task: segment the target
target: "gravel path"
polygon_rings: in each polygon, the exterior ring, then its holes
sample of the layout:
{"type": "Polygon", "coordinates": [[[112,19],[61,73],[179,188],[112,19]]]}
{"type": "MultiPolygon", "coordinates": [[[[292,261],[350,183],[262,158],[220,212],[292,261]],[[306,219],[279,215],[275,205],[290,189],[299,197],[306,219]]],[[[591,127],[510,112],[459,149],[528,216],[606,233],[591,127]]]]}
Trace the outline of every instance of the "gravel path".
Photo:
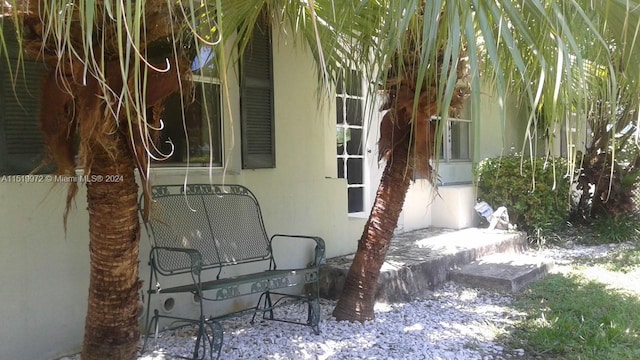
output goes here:
{"type": "MultiPolygon", "coordinates": [[[[500,359],[524,354],[522,350],[507,352],[493,340],[515,315],[508,307],[511,298],[493,293],[467,289],[448,283],[429,298],[411,303],[394,305],[378,304],[376,308],[376,320],[364,324],[335,321],[330,314],[335,306],[335,302],[323,301],[322,308],[321,335],[314,335],[307,327],[277,322],[266,322],[250,326],[248,316],[223,322],[225,336],[221,359],[500,359]]],[[[158,344],[158,350],[144,354],[140,359],[151,360],[169,359],[177,355],[187,356],[193,345],[193,333],[181,331],[176,334],[166,332],[158,344]]],[[[296,308],[287,309],[292,312],[298,312],[296,308]]]]}
{"type": "MultiPolygon", "coordinates": [[[[225,336],[221,359],[437,359],[459,359],[463,360],[482,359],[528,359],[523,349],[506,349],[495,338],[507,330],[521,315],[509,306],[513,300],[510,296],[487,291],[466,288],[453,283],[446,283],[427,298],[405,304],[376,304],[376,320],[364,324],[334,321],[331,314],[336,302],[322,300],[321,335],[314,335],[307,327],[271,321],[249,325],[250,316],[224,321],[225,336]]],[[[149,350],[140,356],[140,360],[157,360],[174,359],[177,355],[189,357],[194,341],[193,329],[162,332],[155,350],[149,350]]],[[[611,245],[593,246],[576,246],[568,248],[554,248],[542,250],[534,253],[554,259],[557,271],[561,271],[575,259],[583,257],[598,258],[617,248],[611,245]]],[[[282,309],[292,314],[305,312],[301,307],[292,306],[282,309]]]]}

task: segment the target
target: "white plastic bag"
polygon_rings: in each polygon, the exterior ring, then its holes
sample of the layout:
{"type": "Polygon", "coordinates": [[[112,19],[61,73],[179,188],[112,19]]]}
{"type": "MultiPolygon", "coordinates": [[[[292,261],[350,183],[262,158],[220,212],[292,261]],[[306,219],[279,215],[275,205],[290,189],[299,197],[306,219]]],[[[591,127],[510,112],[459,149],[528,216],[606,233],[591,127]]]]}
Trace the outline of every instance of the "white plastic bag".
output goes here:
{"type": "Polygon", "coordinates": [[[493,215],[493,210],[490,205],[483,201],[481,202],[476,204],[474,207],[475,210],[488,221],[491,221],[491,219],[493,215]]]}

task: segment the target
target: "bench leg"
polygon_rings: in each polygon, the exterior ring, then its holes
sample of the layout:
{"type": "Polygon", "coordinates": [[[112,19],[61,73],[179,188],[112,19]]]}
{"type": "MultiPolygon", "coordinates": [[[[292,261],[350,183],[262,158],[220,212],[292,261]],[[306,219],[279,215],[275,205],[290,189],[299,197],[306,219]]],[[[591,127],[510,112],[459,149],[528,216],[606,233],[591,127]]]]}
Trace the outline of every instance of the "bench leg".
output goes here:
{"type": "Polygon", "coordinates": [[[319,300],[316,298],[308,300],[308,314],[307,325],[311,326],[312,329],[316,335],[320,334],[319,324],[320,320],[320,311],[321,313],[320,307],[319,300]]]}
{"type": "Polygon", "coordinates": [[[270,291],[266,291],[262,293],[254,310],[254,314],[250,323],[253,324],[255,323],[255,318],[258,312],[263,312],[263,319],[267,319],[266,311],[270,313],[268,319],[272,320],[274,319],[273,308],[273,303],[271,297],[270,291]],[[264,300],[264,304],[262,307],[261,304],[264,300]]]}
{"type": "MultiPolygon", "coordinates": [[[[207,356],[207,348],[209,348],[209,357],[211,360],[220,358],[223,341],[223,328],[219,321],[205,319],[202,302],[200,308],[201,315],[199,320],[182,318],[167,316],[161,316],[158,309],[154,309],[154,315],[150,318],[150,301],[147,308],[145,331],[143,345],[140,354],[144,354],[152,329],[157,347],[157,341],[159,333],[159,319],[164,318],[171,319],[198,327],[198,332],[191,359],[196,360],[204,360],[207,356]]],[[[179,358],[185,358],[180,356],[179,358]]]]}
{"type": "Polygon", "coordinates": [[[200,317],[198,335],[195,346],[194,351],[193,359],[205,359],[206,358],[207,344],[209,348],[209,356],[211,360],[219,359],[222,347],[224,334],[222,326],[219,321],[211,320],[207,320],[204,315],[204,308],[201,300],[200,305],[201,316],[200,317]],[[202,341],[202,346],[203,352],[201,358],[198,356],[198,351],[200,347],[200,341],[202,341]],[[209,329],[211,335],[207,332],[207,328],[209,329]]]}
{"type": "Polygon", "coordinates": [[[145,352],[149,339],[150,333],[149,331],[152,327],[154,330],[154,338],[157,345],[158,331],[158,324],[159,314],[158,309],[154,310],[154,315],[150,320],[149,315],[149,308],[147,308],[146,321],[144,339],[143,345],[140,351],[141,355],[145,352]]]}
{"type": "MultiPolygon", "coordinates": [[[[204,315],[200,315],[200,320],[198,326],[198,334],[195,343],[192,359],[200,359],[199,353],[200,347],[200,342],[206,339],[208,340],[208,336],[206,332],[204,315]]],[[[202,344],[203,350],[202,359],[204,359],[206,355],[206,347],[204,343],[202,344]]]]}
{"type": "MultiPolygon", "coordinates": [[[[265,308],[268,308],[269,310],[269,315],[268,319],[273,320],[274,318],[273,308],[273,304],[271,296],[271,292],[267,291],[265,297],[265,308]]],[[[263,319],[267,319],[266,312],[263,312],[263,319]]]]}
{"type": "MultiPolygon", "coordinates": [[[[277,295],[281,295],[285,297],[293,297],[297,299],[303,299],[307,304],[307,320],[306,325],[311,327],[316,336],[320,334],[320,330],[319,326],[321,313],[320,303],[318,297],[302,297],[276,293],[277,295]]],[[[268,320],[274,320],[293,323],[299,323],[299,322],[282,319],[275,319],[273,310],[274,306],[270,291],[265,291],[261,295],[255,308],[253,316],[251,320],[251,324],[255,324],[255,319],[259,311],[263,313],[263,319],[268,320]]],[[[277,303],[280,300],[282,300],[282,298],[275,302],[277,303]]]]}
{"type": "Polygon", "coordinates": [[[211,350],[210,354],[211,356],[211,360],[219,358],[221,352],[223,341],[224,334],[222,326],[217,320],[212,322],[208,324],[212,332],[212,337],[210,345],[211,350]]]}
{"type": "Polygon", "coordinates": [[[204,360],[206,358],[207,346],[209,349],[209,358],[212,360],[219,359],[222,347],[224,334],[222,326],[219,321],[205,320],[203,319],[199,325],[199,330],[194,349],[193,358],[191,359],[200,359],[204,360]],[[199,351],[202,346],[202,355],[199,354],[199,351]]]}
{"type": "Polygon", "coordinates": [[[204,321],[200,332],[199,337],[196,341],[196,347],[194,350],[194,355],[193,359],[206,359],[206,345],[208,345],[210,354],[209,356],[210,360],[219,359],[222,347],[224,334],[222,326],[218,321],[204,321]],[[202,344],[203,352],[202,357],[199,357],[198,352],[200,339],[204,342],[202,344]],[[207,327],[211,333],[210,337],[207,332],[207,327]]]}

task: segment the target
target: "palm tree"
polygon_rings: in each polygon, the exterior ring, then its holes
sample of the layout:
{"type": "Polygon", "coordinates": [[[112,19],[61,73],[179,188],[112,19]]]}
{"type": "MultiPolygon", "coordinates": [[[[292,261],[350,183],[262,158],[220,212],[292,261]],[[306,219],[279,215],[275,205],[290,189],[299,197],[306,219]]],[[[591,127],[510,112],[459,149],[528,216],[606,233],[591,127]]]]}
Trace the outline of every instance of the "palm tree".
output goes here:
{"type": "MultiPolygon", "coordinates": [[[[363,68],[388,96],[379,145],[386,167],[369,220],[366,225],[341,298],[334,312],[337,318],[361,321],[372,318],[375,285],[414,172],[433,175],[428,160],[438,149],[444,123],[429,121],[435,115],[444,118],[460,106],[471,86],[471,111],[475,126],[479,127],[480,73],[494,84],[500,98],[509,91],[522,94],[535,110],[541,102],[541,89],[552,89],[546,103],[551,104],[552,115],[539,125],[552,131],[563,116],[560,104],[580,103],[582,92],[572,90],[573,82],[584,74],[572,75],[563,59],[573,57],[580,67],[584,59],[574,39],[589,37],[604,56],[606,66],[610,64],[610,49],[595,20],[636,11],[636,1],[584,1],[532,0],[528,1],[494,0],[453,1],[393,0],[348,1],[318,0],[296,1],[281,0],[177,2],[164,0],[38,1],[14,0],[2,3],[2,13],[13,22],[26,53],[47,63],[52,72],[44,84],[52,101],[46,99],[41,122],[47,146],[61,174],[74,174],[76,153],[86,174],[102,177],[117,175],[117,183],[94,182],[87,184],[90,219],[91,281],[82,359],[134,359],[138,337],[138,252],[139,236],[134,169],[139,169],[145,191],[150,156],[154,151],[152,138],[159,119],[146,115],[149,107],[157,114],[165,97],[184,87],[183,80],[188,78],[189,59],[184,53],[196,46],[214,45],[219,68],[226,69],[225,41],[232,42],[241,54],[258,19],[267,16],[274,26],[286,26],[315,56],[320,87],[327,91],[342,69],[350,67],[363,68]],[[77,136],[79,147],[72,146],[77,136]]],[[[531,123],[538,121],[532,111],[531,123]]],[[[70,188],[70,200],[76,192],[70,188]]]]}
{"type": "MultiPolygon", "coordinates": [[[[267,16],[290,21],[291,26],[302,29],[303,40],[316,40],[317,28],[313,25],[313,8],[302,1],[285,6],[279,2],[259,1],[239,3],[232,0],[204,2],[177,2],[164,0],[126,1],[41,1],[12,0],[1,3],[0,21],[11,21],[23,53],[46,64],[50,72],[42,84],[40,125],[47,150],[60,175],[74,177],[76,167],[81,166],[87,179],[87,196],[90,225],[90,283],[82,359],[135,359],[139,337],[139,291],[141,284],[138,275],[140,229],[138,215],[136,168],[142,179],[143,192],[147,192],[150,158],[161,159],[170,155],[160,153],[153,140],[162,126],[159,119],[164,99],[174,92],[183,91],[183,99],[188,102],[189,56],[203,46],[214,47],[218,69],[226,69],[224,41],[233,36],[239,49],[243,50],[258,19],[267,16]],[[295,23],[305,17],[312,19],[300,27],[295,23]],[[222,8],[228,23],[223,27],[222,8]]],[[[77,183],[72,183],[68,190],[67,213],[77,190],[77,183]]],[[[4,27],[0,27],[0,51],[5,50],[4,27]]]]}
{"type": "Polygon", "coordinates": [[[637,59],[638,46],[637,41],[632,41],[637,31],[638,10],[626,7],[632,5],[622,2],[615,2],[599,11],[610,13],[613,20],[599,25],[602,33],[613,52],[612,64],[607,67],[607,61],[602,59],[602,54],[593,52],[588,43],[583,45],[590,61],[586,66],[587,82],[584,87],[587,98],[585,102],[586,125],[588,131],[584,153],[576,159],[582,166],[582,170],[577,180],[577,188],[583,192],[575,210],[579,221],[590,221],[601,216],[615,216],[629,214],[635,211],[633,191],[636,187],[638,177],[640,173],[640,155],[637,139],[637,122],[640,99],[638,95],[639,69],[633,64],[637,59]]]}
{"type": "MultiPolygon", "coordinates": [[[[432,175],[428,160],[438,151],[443,123],[424,125],[433,116],[446,117],[460,106],[467,93],[467,85],[472,87],[470,106],[474,126],[478,129],[481,116],[479,112],[481,78],[494,87],[499,99],[520,94],[523,103],[531,109],[524,146],[528,149],[533,161],[537,142],[555,131],[560,124],[573,128],[583,128],[587,120],[585,103],[589,98],[583,88],[588,78],[585,64],[596,61],[607,68],[613,67],[615,50],[623,50],[624,64],[631,64],[638,54],[623,45],[638,28],[638,9],[636,1],[524,1],[498,0],[494,1],[418,1],[389,2],[373,1],[362,5],[350,19],[375,19],[371,34],[354,29],[357,45],[351,51],[352,59],[365,59],[362,66],[386,70],[379,75],[381,86],[386,93],[389,104],[381,126],[379,143],[380,153],[387,162],[370,216],[358,245],[358,250],[347,276],[344,290],[333,313],[339,319],[362,321],[372,319],[377,278],[392,236],[412,174],[417,170],[432,175]],[[606,25],[617,17],[618,24],[630,24],[614,30],[606,25]],[[543,118],[537,110],[544,102],[546,112],[543,118]]],[[[567,140],[570,160],[575,160],[576,138],[569,135],[567,140]]],[[[611,70],[604,75],[612,83],[621,74],[611,70]]],[[[633,94],[639,93],[636,82],[631,88],[633,94]]]]}
{"type": "MultiPolygon", "coordinates": [[[[577,180],[577,189],[581,191],[580,198],[574,209],[575,220],[581,222],[588,222],[603,216],[610,216],[629,215],[636,210],[634,203],[634,191],[640,171],[640,152],[635,140],[635,133],[639,101],[638,95],[628,89],[630,84],[619,84],[616,94],[609,94],[609,86],[598,86],[590,89],[589,93],[593,98],[588,104],[587,118],[590,134],[583,156],[576,159],[582,163],[582,170],[577,180]],[[611,95],[615,96],[612,102],[611,95]]],[[[599,85],[597,80],[603,80],[598,78],[593,82],[599,85]]],[[[624,82],[625,78],[619,79],[624,82]]]]}
{"type": "MultiPolygon", "coordinates": [[[[140,282],[138,278],[139,247],[138,192],[134,170],[138,168],[143,176],[149,162],[141,140],[143,134],[137,129],[147,126],[144,109],[157,105],[168,95],[180,89],[178,75],[184,67],[180,52],[165,62],[154,62],[151,57],[146,67],[142,57],[124,53],[150,53],[157,42],[172,37],[172,17],[167,1],[148,1],[144,14],[144,24],[138,24],[127,12],[134,13],[134,8],[98,2],[15,2],[5,10],[14,21],[16,32],[27,55],[44,62],[50,71],[42,86],[40,123],[48,153],[57,166],[59,175],[74,176],[77,156],[87,178],[91,267],[88,307],[82,357],[86,359],[135,359],[139,337],[138,323],[140,282]],[[137,42],[128,46],[117,43],[129,37],[138,38],[137,42]],[[154,88],[147,87],[145,81],[154,81],[154,88]],[[76,135],[79,143],[75,146],[76,135]]],[[[77,190],[77,183],[71,183],[68,195],[68,206],[77,190]]]]}
{"type": "MultiPolygon", "coordinates": [[[[432,53],[427,55],[436,64],[441,64],[432,73],[421,75],[424,51],[421,46],[423,38],[419,30],[425,22],[425,17],[430,16],[419,3],[404,32],[398,32],[404,43],[389,56],[390,61],[384,68],[388,71],[381,75],[383,88],[387,99],[381,110],[386,111],[380,126],[379,159],[386,162],[371,212],[358,245],[358,249],[345,281],[343,292],[333,313],[338,320],[350,320],[363,321],[372,319],[377,280],[401,212],[411,181],[418,175],[432,179],[432,169],[430,163],[438,142],[438,124],[431,118],[444,112],[446,116],[453,115],[460,109],[469,92],[466,62],[461,60],[464,55],[465,48],[459,41],[448,46],[436,43],[432,53]],[[447,91],[449,106],[443,106],[439,85],[442,79],[452,79],[456,85],[447,91]]],[[[444,13],[442,18],[433,21],[437,24],[446,24],[449,20],[444,13]]]]}

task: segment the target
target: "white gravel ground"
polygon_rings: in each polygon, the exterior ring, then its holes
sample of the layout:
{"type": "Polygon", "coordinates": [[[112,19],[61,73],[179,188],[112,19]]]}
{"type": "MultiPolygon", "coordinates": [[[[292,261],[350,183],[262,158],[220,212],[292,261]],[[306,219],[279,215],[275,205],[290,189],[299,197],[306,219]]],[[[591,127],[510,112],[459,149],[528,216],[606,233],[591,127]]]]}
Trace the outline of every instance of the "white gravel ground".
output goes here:
{"type": "MultiPolygon", "coordinates": [[[[522,350],[507,352],[493,340],[500,330],[510,324],[515,314],[506,305],[510,304],[511,298],[493,293],[467,289],[448,283],[429,298],[411,303],[390,305],[376,304],[376,320],[363,324],[337,321],[330,316],[336,303],[328,301],[322,301],[321,335],[314,335],[308,327],[270,321],[249,325],[250,316],[222,322],[226,332],[221,359],[463,359],[498,359],[514,357],[523,354],[522,350]]],[[[139,359],[150,360],[170,359],[177,355],[188,356],[193,346],[193,331],[165,332],[159,341],[157,350],[147,352],[139,359]]],[[[299,309],[293,306],[284,310],[298,313],[299,309]]]]}
{"type": "MultiPolygon", "coordinates": [[[[446,283],[427,298],[407,304],[376,304],[376,320],[364,324],[334,321],[331,314],[336,302],[322,300],[321,335],[314,335],[308,327],[271,321],[249,324],[250,317],[242,317],[222,322],[225,332],[221,359],[446,359],[512,359],[525,358],[527,354],[521,349],[506,349],[496,341],[496,336],[505,331],[520,315],[510,307],[512,300],[510,296],[482,290],[469,289],[452,283],[446,283]]],[[[194,329],[162,332],[154,350],[152,346],[138,358],[144,360],[163,360],[190,355],[194,342],[194,329]]],[[[601,246],[573,246],[568,249],[552,248],[535,253],[553,259],[560,268],[571,263],[574,258],[585,257],[602,257],[615,246],[605,245],[601,246]]],[[[298,305],[282,309],[287,313],[296,314],[304,312],[298,305]]],[[[66,360],[78,359],[73,357],[66,360]]]]}

